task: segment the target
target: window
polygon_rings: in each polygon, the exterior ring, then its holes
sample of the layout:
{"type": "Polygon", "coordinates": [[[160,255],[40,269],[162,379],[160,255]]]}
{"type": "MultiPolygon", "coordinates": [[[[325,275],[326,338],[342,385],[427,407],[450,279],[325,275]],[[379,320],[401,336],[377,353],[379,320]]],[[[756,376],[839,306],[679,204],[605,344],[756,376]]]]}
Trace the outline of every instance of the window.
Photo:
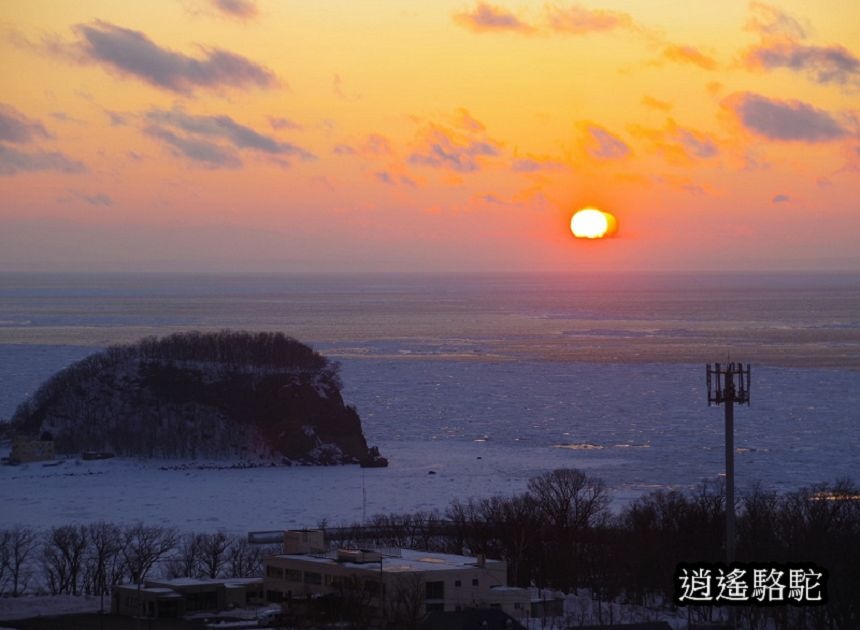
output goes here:
{"type": "Polygon", "coordinates": [[[472,582],[472,586],[478,586],[479,584],[479,579],[477,578],[473,578],[472,582]]]}
{"type": "Polygon", "coordinates": [[[284,578],[289,582],[302,583],[302,573],[300,570],[286,569],[284,578]]]}
{"type": "Polygon", "coordinates": [[[283,596],[281,592],[272,590],[266,590],[266,599],[268,602],[277,603],[283,601],[283,596]]]}
{"type": "Polygon", "coordinates": [[[426,603],[426,612],[433,612],[435,611],[444,612],[444,603],[426,603]]]}
{"type": "Polygon", "coordinates": [[[444,581],[432,581],[434,582],[427,581],[425,587],[426,587],[425,596],[428,600],[444,599],[444,581]]]}
{"type": "Polygon", "coordinates": [[[320,573],[312,572],[304,572],[304,583],[318,585],[322,584],[322,577],[320,573]]]}
{"type": "Polygon", "coordinates": [[[271,566],[266,566],[266,576],[270,578],[283,579],[284,575],[283,569],[277,567],[271,566]]]}
{"type": "Polygon", "coordinates": [[[461,587],[461,579],[460,581],[459,579],[455,581],[455,587],[461,587]]]}

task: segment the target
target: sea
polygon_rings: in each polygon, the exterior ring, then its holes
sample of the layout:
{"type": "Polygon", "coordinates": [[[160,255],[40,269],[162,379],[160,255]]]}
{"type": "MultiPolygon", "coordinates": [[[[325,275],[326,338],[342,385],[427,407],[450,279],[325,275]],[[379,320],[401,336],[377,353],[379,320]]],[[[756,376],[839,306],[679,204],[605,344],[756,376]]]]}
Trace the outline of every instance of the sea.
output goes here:
{"type": "Polygon", "coordinates": [[[860,483],[860,277],[856,274],[161,274],[4,274],[0,274],[0,421],[4,421],[55,372],[107,346],[188,330],[282,331],[340,363],[344,399],[358,408],[366,438],[391,460],[389,468],[315,467],[232,469],[220,463],[137,460],[82,461],[74,457],[56,462],[0,467],[0,526],[20,524],[41,528],[100,520],[160,523],[191,531],[245,531],[352,523],[380,513],[444,510],[451,502],[524,492],[531,478],[556,468],[575,467],[605,482],[617,511],[654,489],[693,491],[703,483],[719,482],[724,474],[724,409],[707,405],[706,364],[740,362],[751,367],[750,405],[735,408],[735,479],[740,494],[757,484],[780,493],[848,477],[860,483]]]}

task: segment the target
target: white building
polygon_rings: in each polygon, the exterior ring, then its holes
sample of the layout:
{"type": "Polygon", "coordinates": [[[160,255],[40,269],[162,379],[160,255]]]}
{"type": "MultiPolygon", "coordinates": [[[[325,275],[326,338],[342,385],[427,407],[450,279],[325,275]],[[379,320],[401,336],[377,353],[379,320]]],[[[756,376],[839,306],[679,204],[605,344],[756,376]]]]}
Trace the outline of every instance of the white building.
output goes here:
{"type": "Polygon", "coordinates": [[[419,617],[430,611],[455,611],[470,608],[498,608],[518,619],[528,617],[530,598],[527,589],[508,587],[506,583],[506,563],[502,561],[458,555],[402,549],[380,551],[349,549],[323,551],[323,537],[320,531],[285,532],[285,553],[267,557],[264,587],[266,600],[273,602],[297,603],[325,595],[338,596],[388,617],[405,614],[419,617]]]}

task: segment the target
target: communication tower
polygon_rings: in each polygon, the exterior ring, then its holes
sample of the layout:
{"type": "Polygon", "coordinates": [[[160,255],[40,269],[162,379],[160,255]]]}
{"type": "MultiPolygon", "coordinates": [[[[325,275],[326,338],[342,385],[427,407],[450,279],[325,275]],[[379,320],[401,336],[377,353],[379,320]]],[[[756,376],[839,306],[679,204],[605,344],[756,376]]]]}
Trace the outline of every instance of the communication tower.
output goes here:
{"type": "Polygon", "coordinates": [[[718,363],[706,365],[708,400],[709,406],[724,405],[725,415],[725,464],[726,486],[726,564],[731,564],[735,558],[735,512],[734,489],[734,405],[750,405],[750,366],[732,362],[725,365],[718,363]]]}

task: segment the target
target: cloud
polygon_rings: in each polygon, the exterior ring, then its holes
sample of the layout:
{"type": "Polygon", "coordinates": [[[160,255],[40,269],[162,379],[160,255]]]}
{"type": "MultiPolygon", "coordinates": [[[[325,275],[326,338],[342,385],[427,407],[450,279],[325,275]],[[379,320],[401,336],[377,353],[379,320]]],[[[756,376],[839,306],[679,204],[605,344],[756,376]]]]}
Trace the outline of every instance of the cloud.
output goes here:
{"type": "Polygon", "coordinates": [[[43,152],[39,151],[28,153],[0,144],[0,175],[14,175],[21,172],[56,171],[70,174],[81,173],[87,170],[83,163],[72,159],[60,152],[43,152]]]}
{"type": "Polygon", "coordinates": [[[794,100],[790,101],[773,100],[753,93],[745,92],[733,94],[722,101],[722,105],[734,113],[744,127],[767,138],[778,141],[825,142],[844,137],[847,132],[830,114],[806,103],[794,100]]]}
{"type": "Polygon", "coordinates": [[[681,144],[686,150],[689,153],[696,157],[703,158],[711,158],[719,155],[719,150],[715,142],[710,138],[704,134],[680,127],[677,127],[668,134],[669,138],[681,144]]]}
{"type": "Polygon", "coordinates": [[[587,124],[586,129],[588,136],[586,140],[586,151],[592,158],[599,159],[619,159],[628,156],[631,152],[629,146],[622,140],[607,130],[597,125],[591,124],[587,124]]]}
{"type": "Polygon", "coordinates": [[[672,108],[672,104],[668,102],[659,100],[653,97],[647,95],[642,98],[642,103],[646,106],[650,108],[655,109],[662,111],[670,111],[672,108]]]}
{"type": "Polygon", "coordinates": [[[353,155],[358,152],[352,147],[348,145],[344,144],[339,144],[334,147],[333,152],[338,155],[353,155]]]}
{"type": "Polygon", "coordinates": [[[352,102],[360,100],[362,95],[358,93],[348,93],[344,88],[344,83],[340,75],[336,73],[333,78],[332,83],[332,87],[335,95],[339,98],[343,100],[352,102]]]}
{"type": "Polygon", "coordinates": [[[125,114],[119,112],[108,110],[103,111],[108,117],[111,126],[123,126],[127,125],[129,121],[129,117],[125,114]]]}
{"type": "Polygon", "coordinates": [[[750,7],[750,16],[746,24],[746,29],[768,36],[786,36],[798,39],[805,39],[808,28],[803,26],[799,20],[778,8],[761,2],[751,2],[750,7]]]}
{"type": "Polygon", "coordinates": [[[238,168],[242,166],[242,161],[234,150],[222,147],[216,144],[198,139],[181,137],[168,130],[153,125],[145,128],[145,133],[167,144],[174,149],[174,154],[183,156],[207,168],[215,169],[220,168],[238,168]]]}
{"type": "Polygon", "coordinates": [[[459,13],[454,15],[454,22],[477,33],[506,31],[522,33],[532,33],[535,29],[507,10],[499,8],[485,2],[479,2],[477,6],[470,12],[459,13]]]}
{"type": "Polygon", "coordinates": [[[667,59],[674,62],[692,64],[706,70],[713,70],[717,67],[717,63],[713,58],[709,57],[693,46],[681,45],[667,45],[663,51],[663,56],[667,59]]]}
{"type": "Polygon", "coordinates": [[[748,50],[744,58],[747,68],[768,70],[776,68],[786,68],[799,72],[804,72],[813,80],[821,84],[834,83],[844,85],[860,76],[860,60],[844,47],[836,45],[830,46],[820,46],[804,45],[791,41],[774,41],[761,44],[748,50]]]}
{"type": "Polygon", "coordinates": [[[635,27],[635,23],[631,16],[625,13],[605,10],[594,10],[578,5],[573,5],[566,8],[547,6],[547,12],[550,28],[557,32],[575,35],[583,35],[595,32],[609,32],[621,29],[630,29],[635,27]]]}
{"type": "Polygon", "coordinates": [[[251,149],[274,155],[285,155],[298,157],[305,160],[316,159],[313,154],[293,144],[279,141],[274,138],[262,134],[249,127],[237,123],[230,116],[194,116],[175,108],[171,110],[151,110],[145,116],[150,123],[159,126],[167,125],[194,135],[221,139],[240,149],[251,149]]]}
{"type": "Polygon", "coordinates": [[[635,126],[630,127],[632,133],[649,141],[657,151],[663,154],[668,161],[679,164],[688,163],[696,159],[709,159],[717,157],[721,152],[716,141],[708,134],[678,125],[674,120],[669,119],[663,129],[652,129],[635,126]]]}
{"type": "Polygon", "coordinates": [[[302,126],[287,118],[281,117],[269,117],[268,120],[271,127],[276,130],[284,129],[293,130],[298,130],[302,129],[302,126]]]}
{"type": "Polygon", "coordinates": [[[497,148],[493,142],[477,139],[464,139],[451,134],[443,128],[434,125],[427,135],[426,144],[421,150],[412,153],[409,158],[409,163],[437,168],[446,168],[460,173],[473,172],[479,170],[478,157],[493,156],[500,154],[497,148]]]}
{"type": "Polygon", "coordinates": [[[381,171],[379,172],[375,172],[374,175],[375,178],[382,183],[389,185],[394,185],[394,182],[390,174],[386,171],[381,171]]]}
{"type": "Polygon", "coordinates": [[[783,194],[776,194],[772,199],[772,203],[785,203],[790,201],[791,197],[787,195],[783,194]]]}
{"type": "Polygon", "coordinates": [[[391,143],[384,135],[377,133],[371,133],[366,139],[361,148],[362,153],[370,155],[388,155],[392,153],[391,143]]]}
{"type": "Polygon", "coordinates": [[[258,14],[258,9],[254,2],[250,0],[211,0],[211,4],[217,9],[228,16],[242,19],[246,19],[254,17],[258,14]]]}
{"type": "Polygon", "coordinates": [[[10,105],[0,103],[0,141],[19,143],[29,143],[38,138],[47,139],[52,137],[38,120],[31,119],[10,105]]]}
{"type": "Polygon", "coordinates": [[[89,24],[78,25],[75,30],[82,38],[80,50],[86,58],[122,73],[134,76],[154,86],[179,93],[190,93],[194,88],[249,87],[271,88],[278,83],[272,71],[240,55],[217,48],[202,48],[203,58],[196,58],[158,46],[142,32],[124,28],[102,21],[97,21],[89,24]]]}
{"type": "Polygon", "coordinates": [[[483,132],[486,128],[484,124],[473,117],[467,109],[463,108],[459,108],[455,111],[455,115],[453,121],[457,126],[471,132],[483,132]]]}
{"type": "Polygon", "coordinates": [[[71,190],[68,196],[58,198],[57,201],[65,203],[73,201],[77,199],[94,206],[109,207],[113,205],[113,200],[109,195],[102,193],[92,194],[92,195],[71,190]]]}
{"type": "Polygon", "coordinates": [[[514,172],[528,173],[544,171],[558,170],[566,168],[566,164],[550,158],[540,157],[530,157],[528,158],[519,158],[514,160],[512,167],[514,172]]]}

